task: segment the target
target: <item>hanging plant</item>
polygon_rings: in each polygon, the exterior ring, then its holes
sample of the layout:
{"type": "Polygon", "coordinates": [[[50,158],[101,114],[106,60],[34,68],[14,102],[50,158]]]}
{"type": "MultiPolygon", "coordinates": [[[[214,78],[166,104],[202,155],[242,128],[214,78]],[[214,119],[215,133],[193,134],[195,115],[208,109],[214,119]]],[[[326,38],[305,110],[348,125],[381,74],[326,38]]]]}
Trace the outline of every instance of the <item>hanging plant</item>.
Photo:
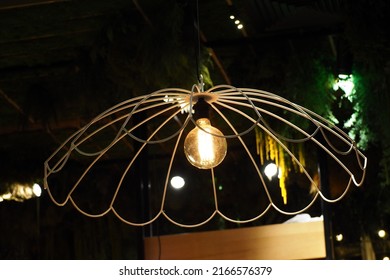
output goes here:
{"type": "Polygon", "coordinates": [[[304,149],[304,145],[301,143],[295,143],[293,144],[283,141],[283,145],[293,153],[301,164],[301,166],[289,156],[287,156],[283,148],[274,138],[258,129],[256,129],[256,150],[260,160],[260,164],[263,166],[268,162],[273,162],[275,165],[277,174],[279,181],[279,186],[281,190],[281,194],[284,204],[287,204],[287,190],[286,186],[288,177],[291,172],[298,173],[303,173],[306,166],[306,162],[304,149]]]}

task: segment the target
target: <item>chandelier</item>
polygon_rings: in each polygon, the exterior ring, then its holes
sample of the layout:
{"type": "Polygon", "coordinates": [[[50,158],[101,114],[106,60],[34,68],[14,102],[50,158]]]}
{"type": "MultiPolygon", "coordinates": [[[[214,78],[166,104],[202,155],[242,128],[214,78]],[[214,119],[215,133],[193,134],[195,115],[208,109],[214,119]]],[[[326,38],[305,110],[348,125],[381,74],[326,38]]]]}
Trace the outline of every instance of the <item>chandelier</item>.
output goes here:
{"type": "MultiPolygon", "coordinates": [[[[355,141],[339,128],[317,114],[280,96],[266,91],[248,88],[238,88],[228,85],[218,85],[205,90],[202,79],[190,89],[168,88],[129,99],[106,110],[68,138],[44,163],[44,186],[55,205],[62,206],[70,203],[81,213],[90,217],[101,217],[111,212],[125,223],[135,226],[145,226],[163,217],[179,227],[195,227],[203,225],[217,216],[234,223],[248,223],[259,219],[272,209],[285,215],[294,215],[307,211],[318,198],[330,203],[336,202],[343,198],[352,185],[361,186],[366,172],[367,159],[357,147],[355,141]],[[206,178],[198,187],[207,190],[211,207],[207,214],[194,223],[178,218],[167,209],[170,186],[170,181],[179,166],[206,178]],[[228,172],[222,173],[233,162],[251,171],[249,181],[253,182],[252,187],[259,190],[259,195],[264,203],[261,209],[250,217],[243,218],[232,215],[222,205],[219,178],[233,176],[236,168],[230,168],[228,172]],[[157,206],[144,220],[134,219],[121,207],[117,206],[117,201],[129,198],[129,203],[134,203],[135,199],[126,195],[125,188],[137,188],[133,175],[144,173],[146,178],[153,166],[144,164],[157,158],[164,162],[158,169],[152,170],[158,178],[147,188],[159,188],[159,196],[151,198],[157,206]],[[308,163],[296,147],[307,144],[310,150],[320,150],[346,179],[343,190],[335,196],[330,196],[323,192],[313,165],[308,163]],[[112,155],[121,155],[123,164],[116,173],[116,177],[109,177],[110,190],[102,195],[106,201],[99,211],[75,198],[82,193],[93,193],[98,183],[91,183],[98,166],[112,155]],[[286,183],[295,169],[313,193],[307,201],[296,209],[284,208],[287,200],[286,183]],[[265,159],[274,163],[279,173],[274,181],[264,172],[265,159]],[[270,155],[271,150],[258,150],[264,141],[271,141],[276,148],[278,155],[270,155]],[[283,203],[276,202],[274,195],[275,180],[279,187],[283,203]],[[71,162],[83,163],[71,171],[66,171],[71,162]],[[62,180],[53,179],[62,175],[62,180]],[[75,178],[71,183],[69,177],[75,178]]],[[[191,180],[198,180],[198,175],[192,175],[191,180]]],[[[88,198],[94,200],[93,194],[88,198]]]]}

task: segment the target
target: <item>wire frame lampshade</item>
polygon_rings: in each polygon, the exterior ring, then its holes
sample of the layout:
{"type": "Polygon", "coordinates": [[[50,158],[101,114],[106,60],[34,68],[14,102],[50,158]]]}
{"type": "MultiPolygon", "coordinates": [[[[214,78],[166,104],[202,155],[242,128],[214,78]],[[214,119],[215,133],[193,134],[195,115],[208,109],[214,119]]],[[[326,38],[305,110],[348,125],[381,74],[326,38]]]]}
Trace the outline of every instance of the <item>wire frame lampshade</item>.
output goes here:
{"type": "MultiPolygon", "coordinates": [[[[221,85],[204,90],[202,84],[193,86],[191,90],[168,88],[127,100],[106,110],[68,138],[44,163],[44,186],[55,205],[63,206],[70,202],[79,212],[90,217],[101,217],[111,212],[126,224],[137,226],[143,226],[152,223],[162,216],[174,224],[183,227],[194,227],[203,225],[218,216],[230,222],[245,223],[259,219],[272,209],[286,215],[294,215],[307,211],[319,197],[327,202],[336,202],[343,198],[352,185],[361,186],[365,175],[367,159],[348,135],[340,129],[319,115],[278,95],[261,90],[221,85]],[[224,145],[221,158],[218,163],[203,167],[191,162],[191,157],[186,148],[186,138],[192,129],[198,129],[204,136],[224,145]],[[316,154],[319,150],[345,179],[342,190],[331,196],[323,192],[317,177],[317,166],[303,157],[298,148],[302,145],[308,145],[306,154],[316,154]],[[306,186],[311,193],[305,201],[294,207],[288,206],[286,188],[290,178],[295,176],[295,181],[306,186]],[[190,179],[185,182],[193,187],[185,199],[170,188],[170,178],[177,174],[181,169],[190,179]],[[141,205],[135,189],[139,189],[139,175],[148,182],[143,186],[149,195],[149,205],[144,206],[149,214],[141,216],[132,213],[130,205],[141,205]],[[242,204],[250,205],[251,211],[246,215],[240,215],[228,209],[240,198],[242,204]],[[275,163],[279,167],[279,176],[265,176],[264,169],[265,161],[275,163]],[[201,125],[198,121],[200,111],[206,111],[205,116],[218,133],[201,125]],[[262,141],[272,142],[277,148],[261,150],[262,141]],[[109,172],[103,165],[111,158],[116,158],[109,172]],[[183,208],[192,208],[189,214],[181,215],[183,208]],[[233,195],[228,196],[222,192],[230,188],[233,195]],[[206,110],[197,107],[202,102],[206,104],[206,110]],[[191,213],[200,213],[199,218],[193,219],[191,213]],[[269,154],[276,151],[278,156],[269,154]]],[[[206,147],[205,140],[200,140],[199,147],[206,147]]]]}

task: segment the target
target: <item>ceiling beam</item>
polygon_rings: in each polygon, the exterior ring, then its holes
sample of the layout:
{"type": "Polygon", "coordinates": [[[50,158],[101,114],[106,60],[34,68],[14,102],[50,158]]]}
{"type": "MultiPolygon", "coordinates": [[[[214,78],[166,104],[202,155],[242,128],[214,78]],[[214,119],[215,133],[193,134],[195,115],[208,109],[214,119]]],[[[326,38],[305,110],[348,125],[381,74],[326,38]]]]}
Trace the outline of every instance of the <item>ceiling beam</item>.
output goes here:
{"type": "MultiPolygon", "coordinates": [[[[30,116],[27,116],[27,115],[19,105],[2,90],[0,88],[0,97],[1,97],[13,108],[20,114],[26,117],[26,118],[29,122],[30,123],[35,123],[34,119],[30,116]]],[[[3,131],[3,128],[2,129],[3,131]]]]}

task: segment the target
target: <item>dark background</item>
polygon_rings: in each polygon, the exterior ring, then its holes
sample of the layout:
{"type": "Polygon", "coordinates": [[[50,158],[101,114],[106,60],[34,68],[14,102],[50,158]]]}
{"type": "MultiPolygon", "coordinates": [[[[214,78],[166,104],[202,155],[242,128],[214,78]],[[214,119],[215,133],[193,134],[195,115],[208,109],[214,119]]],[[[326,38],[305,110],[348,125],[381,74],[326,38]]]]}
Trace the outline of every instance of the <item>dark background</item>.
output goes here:
{"type": "MultiPolygon", "coordinates": [[[[331,207],[334,234],[343,233],[344,241],[335,244],[335,257],[339,259],[363,259],[361,237],[370,237],[378,260],[388,255],[390,250],[387,238],[382,239],[377,236],[378,228],[389,231],[390,199],[388,166],[390,157],[389,72],[390,52],[388,22],[390,9],[388,1],[342,0],[249,0],[237,1],[219,0],[199,1],[199,16],[195,1],[63,0],[9,0],[0,2],[0,189],[4,194],[14,182],[37,182],[42,185],[44,162],[65,139],[99,113],[121,101],[167,87],[191,88],[197,81],[199,71],[203,72],[207,85],[229,84],[271,91],[324,116],[329,108],[337,119],[346,120],[354,109],[353,104],[340,102],[340,98],[326,82],[344,71],[356,76],[356,101],[360,109],[355,133],[358,141],[366,140],[362,147],[369,163],[366,180],[362,188],[353,188],[342,201],[331,207]],[[245,27],[239,31],[229,16],[233,12],[241,21],[245,27]],[[198,23],[200,33],[194,28],[198,23]]],[[[110,213],[102,218],[93,219],[83,216],[70,205],[56,207],[44,191],[41,197],[20,202],[4,200],[0,204],[0,259],[142,259],[142,229],[124,224],[110,213]]],[[[103,162],[96,181],[108,186],[115,174],[115,165],[126,160],[126,155],[120,154],[117,158],[103,162]]],[[[153,235],[191,231],[172,226],[162,218],[153,224],[153,235]]],[[[195,230],[205,230],[237,227],[238,225],[214,219],[211,223],[195,230]]],[[[287,218],[271,212],[265,218],[247,226],[283,222],[287,218]]],[[[139,213],[139,199],[134,199],[129,206],[130,212],[139,213]]],[[[319,201],[310,210],[313,215],[321,215],[321,206],[319,201]]],[[[180,207],[187,203],[183,194],[175,199],[180,207]]],[[[243,167],[241,177],[250,178],[243,167]]],[[[134,186],[139,185],[138,179],[131,180],[134,186]]],[[[162,164],[158,159],[154,159],[157,167],[162,164]]],[[[297,199],[306,194],[295,193],[297,199]]],[[[70,167],[77,169],[77,161],[70,167]]]]}

